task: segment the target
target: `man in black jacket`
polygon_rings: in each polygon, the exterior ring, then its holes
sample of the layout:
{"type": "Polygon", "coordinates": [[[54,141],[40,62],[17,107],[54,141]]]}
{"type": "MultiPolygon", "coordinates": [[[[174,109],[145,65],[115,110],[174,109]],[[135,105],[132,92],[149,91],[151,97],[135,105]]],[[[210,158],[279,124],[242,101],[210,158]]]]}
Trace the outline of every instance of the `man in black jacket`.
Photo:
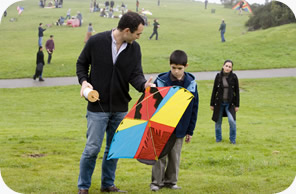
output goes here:
{"type": "Polygon", "coordinates": [[[144,27],[144,22],[141,16],[133,12],[128,12],[122,16],[116,29],[96,34],[88,40],[77,61],[77,74],[79,82],[82,85],[80,94],[83,96],[83,91],[88,87],[99,92],[99,101],[93,102],[88,102],[87,113],[87,124],[88,128],[86,145],[80,161],[80,173],[78,183],[79,193],[87,193],[91,183],[91,179],[96,162],[96,159],[101,147],[105,131],[107,135],[105,152],[102,163],[101,188],[101,192],[122,192],[114,184],[117,159],[107,160],[110,144],[116,129],[128,111],[128,103],[131,99],[129,92],[129,83],[140,92],[144,91],[146,87],[156,86],[151,83],[152,77],[147,82],[144,76],[141,63],[141,52],[139,44],[135,40],[140,38],[144,27]]]}

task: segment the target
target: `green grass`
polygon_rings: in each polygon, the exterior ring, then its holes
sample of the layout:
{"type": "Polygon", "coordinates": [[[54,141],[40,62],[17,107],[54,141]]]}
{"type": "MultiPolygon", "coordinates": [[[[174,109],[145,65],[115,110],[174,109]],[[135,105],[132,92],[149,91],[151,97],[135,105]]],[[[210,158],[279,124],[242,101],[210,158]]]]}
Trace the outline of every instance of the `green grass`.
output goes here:
{"type": "MultiPolygon", "coordinates": [[[[176,49],[184,49],[189,55],[189,66],[188,71],[206,71],[219,70],[224,59],[233,59],[236,69],[262,69],[292,67],[296,67],[294,58],[296,51],[294,46],[296,29],[296,23],[254,32],[247,32],[244,23],[248,20],[248,15],[239,16],[234,10],[224,8],[220,5],[209,3],[208,10],[204,10],[204,3],[184,0],[163,1],[158,8],[156,0],[146,0],[140,3],[140,7],[150,10],[154,15],[148,17],[151,24],[154,18],[158,18],[160,25],[158,41],[148,39],[153,30],[151,25],[144,29],[142,36],[138,41],[142,49],[142,57],[144,72],[149,73],[167,71],[168,59],[171,52],[176,49]],[[218,29],[222,18],[226,21],[227,27],[225,36],[227,41],[225,45],[221,43],[218,29]],[[212,8],[217,9],[215,14],[209,13],[212,8]]],[[[43,44],[53,33],[56,46],[51,65],[46,65],[44,71],[44,77],[75,76],[75,67],[76,61],[84,45],[83,41],[87,30],[87,24],[91,21],[96,32],[109,30],[117,26],[118,19],[101,18],[98,13],[89,13],[89,1],[71,0],[64,1],[64,7],[60,9],[40,9],[36,0],[27,0],[14,4],[8,8],[8,16],[2,19],[0,30],[1,35],[0,40],[1,44],[0,51],[0,79],[31,77],[35,68],[38,36],[37,31],[39,23],[52,24],[61,16],[65,16],[68,8],[72,9],[71,14],[75,16],[78,10],[82,12],[84,23],[81,28],[75,28],[64,26],[53,26],[45,31],[43,44]],[[17,16],[16,5],[22,5],[25,9],[21,16],[17,16]],[[8,22],[11,17],[17,18],[17,22],[8,22]]],[[[124,1],[130,10],[135,10],[135,0],[124,1]]]]}
{"type": "MultiPolygon", "coordinates": [[[[296,127],[295,123],[296,107],[295,78],[274,78],[272,79],[246,79],[240,80],[241,96],[241,106],[237,116],[237,145],[229,144],[228,137],[229,133],[227,120],[225,119],[222,127],[223,135],[223,143],[215,144],[214,123],[211,119],[211,112],[209,104],[213,81],[199,81],[200,106],[196,130],[191,143],[183,145],[178,185],[182,187],[181,193],[267,193],[276,193],[284,190],[291,184],[295,176],[296,149],[295,145],[296,127]]],[[[79,97],[80,86],[64,86],[62,87],[24,88],[16,89],[0,89],[0,122],[0,168],[3,179],[10,188],[21,193],[77,193],[77,180],[79,172],[79,160],[85,144],[86,122],[85,115],[87,102],[79,97]]],[[[133,159],[120,159],[116,176],[116,185],[133,193],[150,193],[149,186],[151,179],[151,167],[138,162],[133,159]]],[[[100,152],[93,179],[91,193],[99,193],[100,185],[100,171],[102,152],[100,152]]],[[[136,101],[140,94],[133,89],[130,95],[134,98],[130,105],[136,101]]],[[[173,193],[167,189],[163,189],[160,193],[173,193]]]]}

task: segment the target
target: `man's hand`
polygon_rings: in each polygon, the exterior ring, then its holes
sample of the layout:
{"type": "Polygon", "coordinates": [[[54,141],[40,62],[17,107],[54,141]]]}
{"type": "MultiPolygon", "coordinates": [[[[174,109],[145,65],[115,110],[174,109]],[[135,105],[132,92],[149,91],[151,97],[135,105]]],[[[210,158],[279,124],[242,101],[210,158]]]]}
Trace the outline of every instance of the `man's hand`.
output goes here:
{"type": "Polygon", "coordinates": [[[153,77],[148,78],[150,79],[145,83],[145,89],[148,87],[155,87],[157,86],[153,83],[150,82],[152,81],[153,77]]]}
{"type": "Polygon", "coordinates": [[[185,142],[188,143],[191,141],[192,136],[187,134],[185,138],[185,142]]]}
{"type": "Polygon", "coordinates": [[[210,106],[210,108],[213,112],[214,109],[214,106],[210,106]]]}
{"type": "Polygon", "coordinates": [[[93,89],[93,86],[89,83],[87,81],[83,81],[82,86],[81,84],[81,89],[80,94],[82,98],[83,96],[83,92],[85,88],[90,87],[88,88],[93,89]]]}
{"type": "Polygon", "coordinates": [[[235,112],[238,112],[239,108],[240,107],[235,107],[235,112]]]}

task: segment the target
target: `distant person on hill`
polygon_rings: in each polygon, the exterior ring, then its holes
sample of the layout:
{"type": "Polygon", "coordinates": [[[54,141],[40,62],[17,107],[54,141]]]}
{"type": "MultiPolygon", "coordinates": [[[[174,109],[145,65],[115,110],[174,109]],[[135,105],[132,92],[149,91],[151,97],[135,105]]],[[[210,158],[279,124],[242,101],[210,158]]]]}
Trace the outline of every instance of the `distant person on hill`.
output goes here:
{"type": "Polygon", "coordinates": [[[159,24],[157,19],[154,19],[153,28],[153,32],[149,38],[151,40],[154,35],[156,35],[156,40],[158,40],[158,29],[160,26],[160,24],[159,24]]]}
{"type": "Polygon", "coordinates": [[[184,71],[188,66],[187,59],[187,55],[184,51],[180,50],[175,50],[170,56],[169,63],[170,61],[170,71],[163,73],[159,74],[157,78],[154,83],[155,83],[157,87],[180,86],[186,88],[192,93],[194,97],[188,106],[181,119],[176,127],[167,144],[172,144],[173,146],[166,156],[161,158],[153,165],[152,170],[152,181],[150,185],[151,191],[157,191],[164,187],[175,190],[182,188],[177,185],[182,146],[185,138],[185,142],[188,143],[190,142],[196,125],[199,99],[198,96],[197,84],[193,75],[184,71]]]}
{"type": "Polygon", "coordinates": [[[53,35],[50,35],[50,39],[47,40],[46,45],[46,49],[48,53],[48,58],[47,63],[50,64],[51,62],[53,51],[55,50],[55,46],[53,38],[53,35]]]}
{"type": "Polygon", "coordinates": [[[139,6],[139,0],[136,0],[136,12],[138,12],[139,6]]]}
{"type": "Polygon", "coordinates": [[[4,13],[4,17],[8,16],[7,15],[7,11],[5,9],[4,13]]]}
{"type": "Polygon", "coordinates": [[[78,10],[76,18],[79,20],[79,26],[83,25],[82,24],[82,15],[78,10]]]}
{"type": "Polygon", "coordinates": [[[39,49],[37,53],[36,62],[36,68],[35,73],[33,77],[34,80],[39,77],[39,81],[44,81],[43,77],[42,79],[43,66],[45,65],[44,60],[43,47],[41,46],[39,46],[39,49]]]}
{"type": "Polygon", "coordinates": [[[243,8],[244,2],[245,1],[241,1],[239,5],[239,15],[242,15],[243,8]]]}
{"type": "Polygon", "coordinates": [[[40,23],[38,29],[38,37],[39,37],[38,41],[38,45],[41,46],[42,46],[43,32],[47,29],[43,29],[42,26],[44,24],[40,23]]]}
{"type": "Polygon", "coordinates": [[[226,24],[223,18],[222,20],[222,24],[221,22],[219,30],[221,34],[221,41],[224,42],[226,41],[224,36],[226,29],[226,24]]]}
{"type": "Polygon", "coordinates": [[[216,141],[217,143],[222,141],[221,124],[222,126],[222,117],[228,117],[228,120],[230,128],[230,135],[229,139],[231,144],[236,144],[236,113],[239,109],[240,99],[239,84],[238,79],[235,73],[233,73],[233,62],[230,60],[226,60],[220,73],[216,75],[213,87],[211,99],[210,103],[210,107],[213,112],[212,119],[215,123],[215,129],[216,141]]]}
{"type": "Polygon", "coordinates": [[[112,0],[110,2],[110,7],[113,8],[114,8],[115,2],[112,0]]]}
{"type": "Polygon", "coordinates": [[[65,18],[66,21],[68,17],[70,20],[71,18],[71,8],[69,8],[67,12],[67,14],[65,18]]]}
{"type": "Polygon", "coordinates": [[[205,9],[207,9],[208,0],[205,0],[205,9]]]}
{"type": "Polygon", "coordinates": [[[86,35],[84,42],[85,44],[92,35],[92,32],[94,32],[93,28],[92,23],[89,23],[88,29],[86,35]]]}

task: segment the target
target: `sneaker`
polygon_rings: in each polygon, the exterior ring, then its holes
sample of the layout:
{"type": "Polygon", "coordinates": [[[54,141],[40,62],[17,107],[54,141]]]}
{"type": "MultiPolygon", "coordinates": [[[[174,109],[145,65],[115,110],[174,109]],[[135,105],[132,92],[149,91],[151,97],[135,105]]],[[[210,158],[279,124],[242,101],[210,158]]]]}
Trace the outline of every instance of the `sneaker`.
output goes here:
{"type": "Polygon", "coordinates": [[[151,185],[150,187],[151,191],[156,191],[160,190],[160,187],[155,185],[151,185]]]}
{"type": "Polygon", "coordinates": [[[36,80],[36,76],[34,74],[33,79],[34,80],[36,80]]]}
{"type": "Polygon", "coordinates": [[[236,144],[236,142],[234,141],[229,142],[232,144],[236,144]]]}
{"type": "Polygon", "coordinates": [[[121,190],[114,185],[103,189],[102,187],[100,191],[103,192],[116,192],[127,193],[127,191],[125,191],[121,190]]]}
{"type": "Polygon", "coordinates": [[[42,78],[39,78],[39,81],[46,81],[42,78]]]}
{"type": "Polygon", "coordinates": [[[176,190],[180,189],[182,188],[176,185],[173,185],[169,187],[168,188],[176,190]]]}

